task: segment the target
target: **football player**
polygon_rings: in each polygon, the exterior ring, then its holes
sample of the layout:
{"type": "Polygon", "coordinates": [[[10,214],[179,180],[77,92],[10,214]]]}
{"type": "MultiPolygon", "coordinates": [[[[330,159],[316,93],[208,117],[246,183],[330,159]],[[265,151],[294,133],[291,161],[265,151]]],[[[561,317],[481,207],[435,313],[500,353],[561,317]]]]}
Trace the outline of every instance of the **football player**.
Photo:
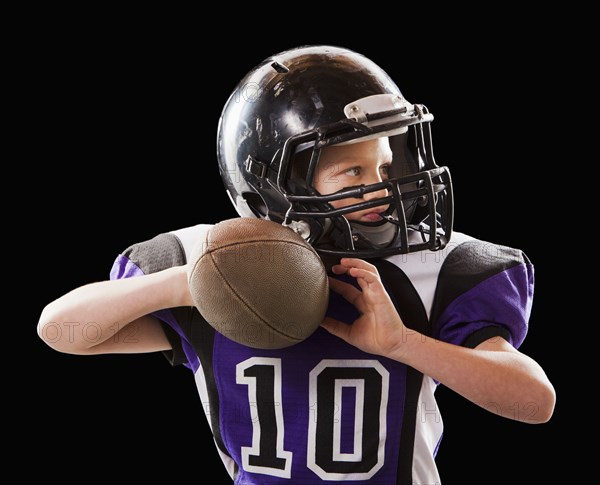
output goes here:
{"type": "Polygon", "coordinates": [[[39,320],[39,335],[57,350],[77,354],[163,351],[172,364],[186,365],[193,373],[219,454],[232,479],[239,484],[311,484],[331,481],[389,484],[440,484],[435,458],[444,429],[434,394],[440,383],[495,414],[538,424],[550,420],[556,399],[553,387],[539,364],[517,350],[527,334],[534,284],[533,266],[523,251],[482,241],[453,230],[453,193],[449,169],[434,162],[431,137],[432,115],[424,105],[410,103],[381,68],[359,53],[333,46],[305,46],[284,51],[263,61],[243,78],[226,103],[219,121],[217,145],[219,168],[225,187],[240,216],[274,220],[301,234],[320,254],[331,272],[331,297],[326,319],[313,335],[290,348],[265,350],[247,347],[224,337],[203,319],[191,302],[186,267],[194,244],[210,226],[200,225],[174,230],[128,248],[116,258],[110,280],[76,289],[46,306],[39,320]],[[73,321],[93,321],[106,330],[106,339],[92,344],[84,339],[47,339],[50,326],[66,326],[73,321]],[[124,322],[123,332],[135,328],[135,343],[109,337],[112,322],[124,322]],[[533,408],[533,412],[514,415],[514,405],[533,408]]]}

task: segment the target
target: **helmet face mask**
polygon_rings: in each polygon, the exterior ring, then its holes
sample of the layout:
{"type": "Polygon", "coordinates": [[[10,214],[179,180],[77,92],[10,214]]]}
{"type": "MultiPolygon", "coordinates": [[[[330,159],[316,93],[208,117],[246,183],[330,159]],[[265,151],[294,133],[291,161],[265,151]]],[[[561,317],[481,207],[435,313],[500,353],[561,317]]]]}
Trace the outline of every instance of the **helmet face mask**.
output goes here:
{"type": "Polygon", "coordinates": [[[217,150],[221,175],[234,206],[241,216],[269,219],[290,226],[297,231],[322,254],[367,258],[406,253],[424,249],[436,250],[445,247],[451,235],[453,214],[451,178],[447,167],[437,167],[433,158],[430,127],[433,117],[424,106],[409,104],[386,73],[365,57],[348,50],[325,46],[292,49],[266,60],[242,80],[226,104],[219,123],[217,150]],[[320,155],[329,147],[359,143],[387,136],[393,155],[388,178],[374,184],[345,187],[333,193],[321,194],[314,186],[320,155]],[[378,222],[360,222],[347,219],[350,214],[387,205],[378,222]],[[243,92],[253,85],[255,95],[244,100],[243,92]],[[377,199],[366,195],[384,190],[388,195],[377,199]]]}

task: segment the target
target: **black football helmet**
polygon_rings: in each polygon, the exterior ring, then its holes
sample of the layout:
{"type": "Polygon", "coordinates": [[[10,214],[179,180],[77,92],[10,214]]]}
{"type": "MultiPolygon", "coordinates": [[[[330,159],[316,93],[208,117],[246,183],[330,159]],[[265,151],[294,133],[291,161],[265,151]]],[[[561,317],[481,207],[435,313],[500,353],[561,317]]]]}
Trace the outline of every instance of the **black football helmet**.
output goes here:
{"type": "Polygon", "coordinates": [[[453,221],[453,197],[449,169],[436,165],[433,155],[430,124],[434,117],[425,106],[409,103],[389,76],[376,64],[361,54],[335,46],[304,46],[285,51],[266,59],[241,80],[226,103],[219,121],[217,140],[217,151],[220,174],[239,216],[267,219],[287,225],[298,232],[322,255],[368,258],[407,253],[424,249],[437,250],[444,248],[451,237],[453,221]],[[356,143],[383,136],[388,137],[394,155],[388,179],[374,184],[348,187],[329,195],[322,195],[314,188],[313,179],[321,150],[332,145],[356,143]],[[389,205],[379,222],[350,222],[344,215],[383,205],[389,205]],[[336,210],[329,202],[347,198],[359,201],[336,210]],[[364,194],[378,191],[387,190],[387,197],[363,200],[364,194]]]}

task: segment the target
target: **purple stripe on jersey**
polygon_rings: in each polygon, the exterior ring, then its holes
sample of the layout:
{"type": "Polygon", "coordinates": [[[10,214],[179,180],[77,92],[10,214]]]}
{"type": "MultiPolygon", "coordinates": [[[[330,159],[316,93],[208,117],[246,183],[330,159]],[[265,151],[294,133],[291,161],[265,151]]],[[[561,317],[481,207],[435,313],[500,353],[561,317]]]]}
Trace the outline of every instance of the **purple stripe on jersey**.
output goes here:
{"type": "Polygon", "coordinates": [[[437,456],[438,451],[444,435],[443,431],[435,447],[433,454],[434,457],[437,456]]]}
{"type": "Polygon", "coordinates": [[[114,280],[140,276],[144,274],[142,270],[134,263],[126,257],[120,254],[116,259],[110,272],[110,279],[114,280]]]}
{"type": "MultiPolygon", "coordinates": [[[[151,313],[157,318],[170,326],[180,336],[181,340],[182,348],[188,360],[185,366],[191,369],[195,372],[199,366],[199,359],[191,344],[187,340],[180,326],[170,310],[164,309],[151,313]]],[[[110,279],[114,280],[141,276],[145,274],[136,264],[123,255],[119,255],[116,259],[110,272],[110,279]]]]}
{"type": "Polygon", "coordinates": [[[485,327],[497,326],[508,330],[511,336],[511,343],[516,349],[520,346],[526,336],[532,303],[534,278],[532,265],[521,264],[501,272],[483,281],[473,288],[460,296],[449,305],[439,318],[438,322],[434,322],[434,336],[443,341],[460,345],[468,336],[485,327]]]}
{"type": "Polygon", "coordinates": [[[350,454],[355,452],[356,441],[354,437],[355,428],[354,423],[357,418],[355,410],[357,397],[355,388],[343,388],[342,391],[341,408],[335,410],[336,419],[341,421],[340,452],[350,454]]]}

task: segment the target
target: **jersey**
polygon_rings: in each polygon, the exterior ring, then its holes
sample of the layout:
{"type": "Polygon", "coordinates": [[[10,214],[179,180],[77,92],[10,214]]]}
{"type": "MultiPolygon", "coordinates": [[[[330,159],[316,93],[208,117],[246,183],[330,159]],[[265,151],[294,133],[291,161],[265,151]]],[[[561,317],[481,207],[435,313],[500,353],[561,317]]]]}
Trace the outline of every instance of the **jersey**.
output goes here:
{"type": "MultiPolygon", "coordinates": [[[[404,364],[381,356],[365,353],[320,328],[302,342],[283,349],[264,350],[247,347],[222,336],[192,307],[179,307],[155,312],[173,348],[165,354],[173,365],[182,364],[191,369],[218,452],[235,484],[311,484],[333,481],[355,484],[441,484],[435,461],[443,430],[443,421],[435,399],[437,381],[404,364]]],[[[423,251],[368,261],[377,266],[383,283],[407,328],[445,342],[472,348],[491,337],[502,337],[518,348],[526,336],[533,297],[534,270],[523,251],[479,240],[456,231],[447,247],[437,252],[423,251]]],[[[200,225],[165,233],[130,247],[117,257],[111,272],[111,279],[134,277],[187,263],[195,243],[210,226],[200,225]]],[[[355,308],[339,295],[331,291],[327,314],[350,324],[359,316],[355,308]]]]}

